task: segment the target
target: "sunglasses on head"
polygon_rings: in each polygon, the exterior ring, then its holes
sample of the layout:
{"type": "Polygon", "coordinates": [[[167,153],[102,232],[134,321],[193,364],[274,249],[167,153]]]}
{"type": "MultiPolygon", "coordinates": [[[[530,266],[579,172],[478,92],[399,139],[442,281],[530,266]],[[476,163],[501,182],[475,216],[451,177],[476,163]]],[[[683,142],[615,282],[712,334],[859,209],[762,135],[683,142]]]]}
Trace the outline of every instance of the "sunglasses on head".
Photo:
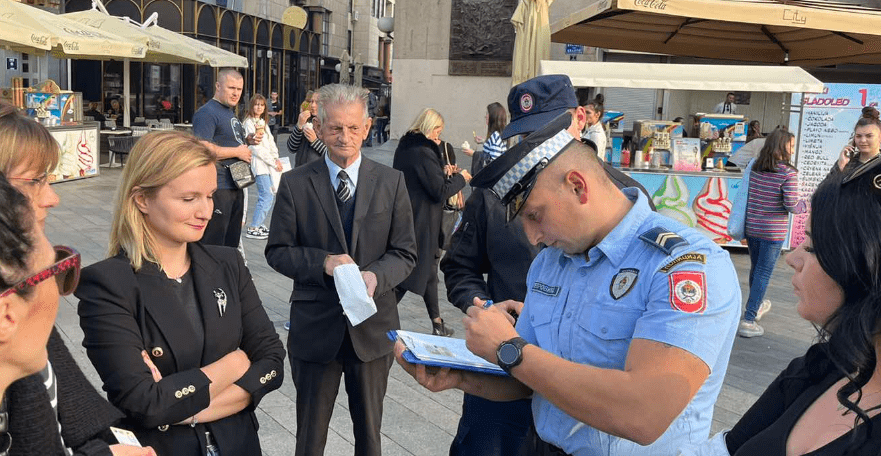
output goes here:
{"type": "Polygon", "coordinates": [[[55,263],[33,275],[17,283],[0,293],[0,298],[6,297],[14,293],[20,293],[28,288],[33,287],[54,276],[61,296],[72,294],[78,283],[81,264],[81,257],[80,253],[70,247],[62,246],[54,246],[56,257],[55,263]]]}
{"type": "MultiPolygon", "coordinates": [[[[876,156],[855,168],[842,182],[842,186],[846,185],[866,173],[875,170],[881,166],[881,155],[876,155],[876,156]]],[[[881,172],[873,178],[873,186],[877,189],[881,189],[881,172]]]]}

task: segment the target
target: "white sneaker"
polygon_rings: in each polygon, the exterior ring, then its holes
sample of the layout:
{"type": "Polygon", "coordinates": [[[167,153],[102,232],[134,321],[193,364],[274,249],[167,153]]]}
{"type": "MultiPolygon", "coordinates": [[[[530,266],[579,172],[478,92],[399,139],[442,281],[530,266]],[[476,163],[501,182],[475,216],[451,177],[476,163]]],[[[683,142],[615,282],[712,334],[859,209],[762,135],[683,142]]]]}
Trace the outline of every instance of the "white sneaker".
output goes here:
{"type": "Polygon", "coordinates": [[[742,337],[749,338],[760,336],[764,335],[764,329],[754,321],[741,320],[738,328],[737,334],[742,337]]]}
{"type": "Polygon", "coordinates": [[[758,310],[755,319],[756,323],[761,320],[763,316],[771,310],[772,304],[770,300],[766,299],[762,301],[762,302],[758,310]]]}
{"type": "Polygon", "coordinates": [[[268,238],[268,234],[263,232],[258,228],[248,227],[246,231],[245,237],[251,239],[256,239],[263,240],[268,238]]]}

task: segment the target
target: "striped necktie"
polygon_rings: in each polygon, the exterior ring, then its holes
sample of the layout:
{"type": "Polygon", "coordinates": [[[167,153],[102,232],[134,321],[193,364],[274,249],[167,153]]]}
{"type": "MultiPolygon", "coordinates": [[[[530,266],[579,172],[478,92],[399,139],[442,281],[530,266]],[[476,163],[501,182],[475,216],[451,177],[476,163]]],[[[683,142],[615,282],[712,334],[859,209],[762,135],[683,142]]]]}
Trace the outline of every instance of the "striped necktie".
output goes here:
{"type": "Polygon", "coordinates": [[[348,177],[347,173],[343,169],[338,173],[338,177],[340,181],[338,186],[336,190],[336,195],[339,200],[344,203],[348,201],[351,197],[351,191],[347,181],[348,177]]]}

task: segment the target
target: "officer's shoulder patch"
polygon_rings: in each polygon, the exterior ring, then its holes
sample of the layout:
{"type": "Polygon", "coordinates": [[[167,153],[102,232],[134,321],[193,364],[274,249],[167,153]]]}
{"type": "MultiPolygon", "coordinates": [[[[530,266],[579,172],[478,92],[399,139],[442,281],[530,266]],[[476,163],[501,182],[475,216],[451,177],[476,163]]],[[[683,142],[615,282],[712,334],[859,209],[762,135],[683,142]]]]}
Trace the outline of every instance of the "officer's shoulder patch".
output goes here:
{"type": "Polygon", "coordinates": [[[685,262],[694,262],[702,264],[706,264],[706,255],[694,252],[690,252],[679,256],[673,260],[662,267],[659,271],[666,273],[679,264],[685,262]]]}
{"type": "Polygon", "coordinates": [[[674,248],[680,245],[687,245],[689,242],[682,237],[661,227],[655,227],[641,234],[639,238],[651,245],[655,246],[667,254],[671,254],[674,248]]]}

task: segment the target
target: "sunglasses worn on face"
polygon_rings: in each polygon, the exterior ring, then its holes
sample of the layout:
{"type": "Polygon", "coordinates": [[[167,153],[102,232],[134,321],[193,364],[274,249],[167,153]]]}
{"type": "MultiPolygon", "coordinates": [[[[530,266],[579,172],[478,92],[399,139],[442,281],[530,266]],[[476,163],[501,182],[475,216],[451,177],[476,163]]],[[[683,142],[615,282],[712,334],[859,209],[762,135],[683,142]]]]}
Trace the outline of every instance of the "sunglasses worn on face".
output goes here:
{"type": "Polygon", "coordinates": [[[62,246],[55,246],[56,262],[45,269],[15,284],[10,288],[0,293],[0,298],[6,297],[14,293],[20,293],[29,287],[33,287],[50,278],[55,276],[60,295],[65,296],[73,293],[78,283],[81,264],[81,257],[80,253],[70,247],[62,246]]]}
{"type": "MultiPolygon", "coordinates": [[[[842,181],[842,186],[847,184],[868,172],[872,171],[881,166],[881,155],[877,155],[856,168],[842,181]]],[[[881,174],[877,174],[873,180],[873,186],[877,189],[881,189],[881,174]]]]}

